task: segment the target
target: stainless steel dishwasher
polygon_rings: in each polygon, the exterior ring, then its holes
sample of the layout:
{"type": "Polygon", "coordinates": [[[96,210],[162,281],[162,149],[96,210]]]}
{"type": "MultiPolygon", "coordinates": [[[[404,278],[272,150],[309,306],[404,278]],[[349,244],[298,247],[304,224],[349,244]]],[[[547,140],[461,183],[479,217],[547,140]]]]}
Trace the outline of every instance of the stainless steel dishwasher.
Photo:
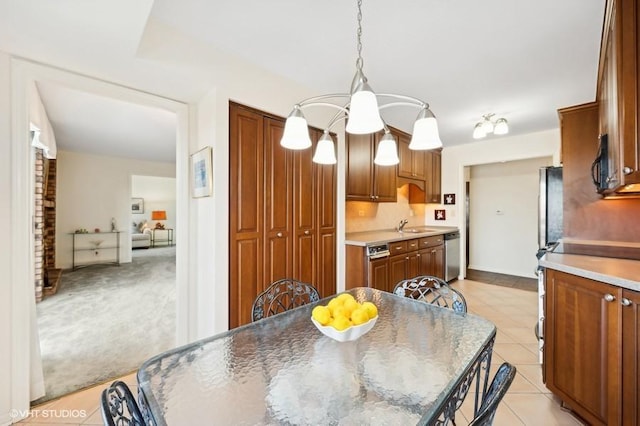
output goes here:
{"type": "Polygon", "coordinates": [[[449,282],[457,278],[460,272],[460,233],[456,231],[444,235],[445,251],[445,281],[449,282]]]}

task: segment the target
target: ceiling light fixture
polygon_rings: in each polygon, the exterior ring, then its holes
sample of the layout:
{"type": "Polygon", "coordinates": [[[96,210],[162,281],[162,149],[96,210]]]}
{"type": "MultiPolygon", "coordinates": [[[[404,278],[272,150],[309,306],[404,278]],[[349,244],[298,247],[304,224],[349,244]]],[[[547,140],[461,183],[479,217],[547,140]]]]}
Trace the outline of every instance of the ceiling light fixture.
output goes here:
{"type": "Polygon", "coordinates": [[[483,138],[488,134],[492,133],[497,135],[501,135],[508,134],[509,130],[508,123],[505,118],[498,118],[495,122],[491,120],[495,114],[491,113],[483,115],[483,119],[474,126],[473,137],[475,139],[479,139],[483,138]]]}
{"type": "Polygon", "coordinates": [[[313,106],[331,107],[338,110],[325,129],[316,149],[313,161],[322,164],[335,164],[335,148],[329,131],[340,120],[347,119],[345,131],[352,134],[370,134],[384,129],[385,133],[379,144],[374,163],[381,165],[393,165],[399,162],[395,140],[380,115],[381,110],[399,106],[416,108],[420,110],[414,123],[412,136],[409,148],[415,150],[428,150],[442,147],[435,116],[426,102],[416,98],[403,95],[373,92],[363,71],[362,45],[361,41],[362,29],[362,0],[357,0],[357,49],[356,72],[351,85],[350,93],[327,94],[308,98],[296,104],[286,121],[281,144],[285,148],[299,150],[309,148],[312,144],[309,134],[308,125],[302,109],[313,106]]]}

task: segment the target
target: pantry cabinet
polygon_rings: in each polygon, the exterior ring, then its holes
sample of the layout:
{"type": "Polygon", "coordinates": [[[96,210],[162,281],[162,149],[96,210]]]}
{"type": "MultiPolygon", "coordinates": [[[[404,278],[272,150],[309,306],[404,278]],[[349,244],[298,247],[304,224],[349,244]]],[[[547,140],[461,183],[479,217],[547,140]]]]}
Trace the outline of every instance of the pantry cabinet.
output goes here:
{"type": "MultiPolygon", "coordinates": [[[[318,165],[312,162],[313,148],[299,151],[288,150],[280,146],[285,119],[230,102],[230,130],[229,153],[230,158],[229,211],[230,232],[229,239],[229,327],[233,328],[251,322],[251,306],[256,296],[274,281],[284,278],[292,278],[315,285],[323,298],[336,292],[336,165],[318,165]]],[[[310,135],[315,145],[322,133],[317,129],[310,129],[310,135]]]]}
{"type": "Polygon", "coordinates": [[[638,334],[640,330],[638,310],[640,299],[639,293],[601,282],[551,269],[546,269],[545,274],[546,291],[545,298],[544,347],[544,374],[547,387],[567,405],[590,424],[599,425],[621,424],[626,425],[637,425],[640,421],[638,414],[639,401],[638,396],[639,372],[638,368],[639,346],[638,334]]]}

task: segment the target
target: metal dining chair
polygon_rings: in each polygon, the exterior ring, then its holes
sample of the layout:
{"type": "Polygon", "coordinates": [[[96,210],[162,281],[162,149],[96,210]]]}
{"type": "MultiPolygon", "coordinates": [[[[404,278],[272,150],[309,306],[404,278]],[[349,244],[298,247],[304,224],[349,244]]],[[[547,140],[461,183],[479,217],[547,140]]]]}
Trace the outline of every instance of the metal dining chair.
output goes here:
{"type": "Polygon", "coordinates": [[[303,305],[317,301],[320,299],[318,291],[313,285],[292,279],[281,279],[270,284],[269,287],[257,296],[253,303],[252,310],[252,321],[256,321],[303,305]]]}
{"type": "Polygon", "coordinates": [[[403,297],[407,297],[422,301],[442,307],[449,308],[460,313],[467,313],[467,305],[464,296],[457,290],[452,288],[443,280],[437,277],[424,275],[425,276],[418,276],[398,282],[393,291],[394,294],[403,297]]]}
{"type": "Polygon", "coordinates": [[[101,408],[103,423],[108,426],[119,426],[123,425],[142,426],[147,426],[139,407],[132,393],[127,384],[121,381],[115,381],[101,393],[101,408]]]}
{"type": "Polygon", "coordinates": [[[487,391],[484,396],[478,412],[475,417],[468,426],[488,426],[492,425],[499,404],[508,390],[516,375],[516,367],[506,362],[505,361],[498,369],[487,391]]]}

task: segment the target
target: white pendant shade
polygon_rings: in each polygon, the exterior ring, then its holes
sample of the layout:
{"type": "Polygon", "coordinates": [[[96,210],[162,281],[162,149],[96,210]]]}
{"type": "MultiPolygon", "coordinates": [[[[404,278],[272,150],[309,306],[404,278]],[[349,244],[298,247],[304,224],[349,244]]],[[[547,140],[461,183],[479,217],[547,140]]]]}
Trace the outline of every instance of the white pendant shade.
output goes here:
{"type": "Polygon", "coordinates": [[[487,135],[486,134],[481,123],[477,123],[474,128],[473,134],[473,138],[476,139],[480,139],[485,137],[487,135]]]}
{"type": "Polygon", "coordinates": [[[288,149],[299,150],[309,148],[312,144],[309,134],[308,124],[303,114],[298,108],[295,108],[286,120],[283,136],[280,142],[281,146],[288,149]]]}
{"type": "Polygon", "coordinates": [[[428,150],[440,148],[444,145],[440,139],[436,118],[429,109],[425,108],[419,114],[414,124],[412,137],[409,146],[410,149],[415,150],[428,150]]]}
{"type": "Polygon", "coordinates": [[[492,122],[488,119],[485,119],[482,123],[482,128],[485,134],[489,134],[493,132],[494,130],[494,126],[492,122]]]}
{"type": "Polygon", "coordinates": [[[366,82],[360,89],[354,92],[351,96],[348,119],[346,127],[346,131],[351,134],[370,134],[378,131],[384,128],[384,124],[380,116],[378,104],[376,96],[366,82]]]}
{"type": "Polygon", "coordinates": [[[325,132],[319,141],[312,161],[319,164],[337,164],[337,159],[335,153],[334,143],[330,135],[325,132]]]}
{"type": "Polygon", "coordinates": [[[508,134],[509,130],[507,120],[503,118],[501,118],[496,121],[494,129],[494,134],[499,135],[501,135],[508,134]]]}
{"type": "Polygon", "coordinates": [[[390,133],[386,133],[380,141],[378,145],[376,156],[374,160],[374,163],[381,166],[390,166],[395,165],[399,163],[399,158],[397,153],[397,149],[395,140],[390,133]]]}

